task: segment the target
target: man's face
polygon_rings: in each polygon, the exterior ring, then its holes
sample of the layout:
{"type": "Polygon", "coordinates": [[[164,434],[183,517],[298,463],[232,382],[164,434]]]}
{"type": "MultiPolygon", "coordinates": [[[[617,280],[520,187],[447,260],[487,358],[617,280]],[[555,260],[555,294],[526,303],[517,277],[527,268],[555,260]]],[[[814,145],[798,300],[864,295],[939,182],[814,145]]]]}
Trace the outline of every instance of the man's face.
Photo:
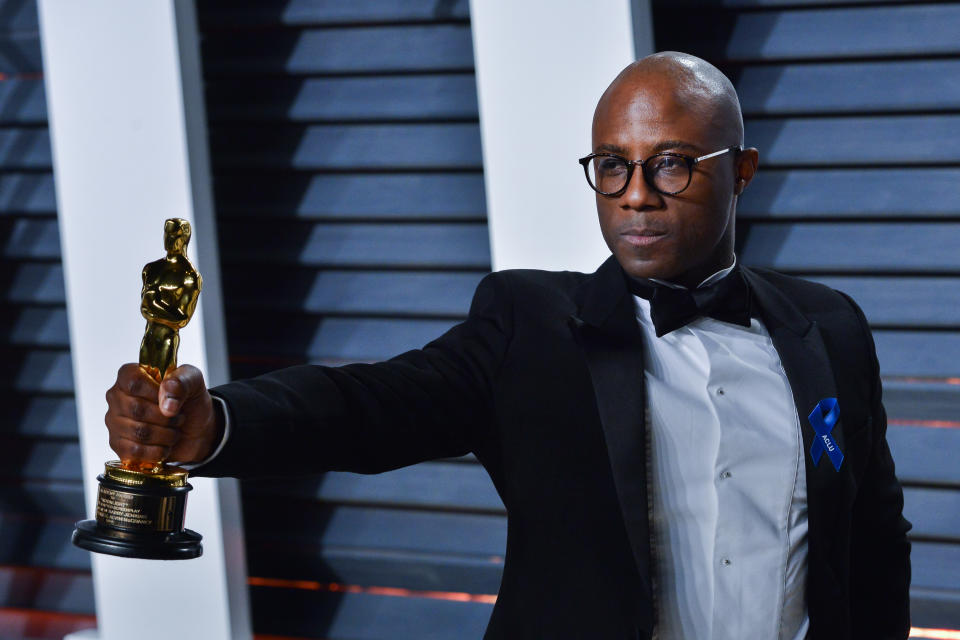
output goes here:
{"type": "MultiPolygon", "coordinates": [[[[725,154],[694,165],[690,185],[678,195],[664,195],[650,188],[637,166],[624,193],[615,197],[597,195],[596,200],[602,234],[610,250],[629,275],[640,278],[657,278],[694,286],[715,271],[727,266],[732,258],[734,224],[732,204],[736,174],[734,154],[725,154]]],[[[670,80],[656,75],[624,80],[608,93],[595,118],[593,130],[593,152],[614,152],[631,160],[645,159],[660,151],[672,151],[698,157],[740,142],[730,140],[707,105],[697,100],[678,102],[670,80]]]]}

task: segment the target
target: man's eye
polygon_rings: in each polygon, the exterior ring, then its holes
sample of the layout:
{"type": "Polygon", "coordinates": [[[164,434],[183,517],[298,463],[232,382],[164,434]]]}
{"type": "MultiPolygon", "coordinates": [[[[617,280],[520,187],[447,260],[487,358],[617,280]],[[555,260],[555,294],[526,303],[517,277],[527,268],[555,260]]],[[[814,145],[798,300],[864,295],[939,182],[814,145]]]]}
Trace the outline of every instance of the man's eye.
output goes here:
{"type": "Polygon", "coordinates": [[[652,169],[657,172],[677,172],[683,170],[685,170],[686,166],[683,160],[680,158],[669,156],[664,156],[657,159],[652,169]]]}
{"type": "Polygon", "coordinates": [[[605,158],[600,160],[598,167],[598,171],[604,175],[612,175],[626,171],[626,164],[619,160],[612,158],[605,158]]]}

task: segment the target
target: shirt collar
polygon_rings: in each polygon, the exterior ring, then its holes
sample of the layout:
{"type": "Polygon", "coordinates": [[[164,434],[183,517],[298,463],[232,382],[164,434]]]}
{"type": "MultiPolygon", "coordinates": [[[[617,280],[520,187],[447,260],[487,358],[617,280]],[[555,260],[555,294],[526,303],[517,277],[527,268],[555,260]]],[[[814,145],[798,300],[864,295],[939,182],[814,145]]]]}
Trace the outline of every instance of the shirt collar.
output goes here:
{"type": "MultiPolygon", "coordinates": [[[[715,283],[728,275],[733,270],[736,265],[737,261],[736,255],[734,253],[733,261],[731,265],[714,273],[702,281],[696,288],[703,287],[715,283]]],[[[649,278],[650,281],[676,289],[686,289],[687,287],[679,284],[655,278],[649,278]]]]}

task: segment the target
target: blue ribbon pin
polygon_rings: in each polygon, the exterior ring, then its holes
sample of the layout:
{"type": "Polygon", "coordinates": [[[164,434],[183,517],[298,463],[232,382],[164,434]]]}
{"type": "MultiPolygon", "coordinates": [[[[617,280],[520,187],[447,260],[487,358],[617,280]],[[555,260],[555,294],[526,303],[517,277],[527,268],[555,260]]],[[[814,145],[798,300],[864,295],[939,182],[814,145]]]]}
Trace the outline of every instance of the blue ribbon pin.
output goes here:
{"type": "Polygon", "coordinates": [[[839,410],[837,398],[825,398],[819,402],[810,414],[808,418],[816,433],[809,452],[816,467],[825,451],[838,472],[844,457],[838,446],[831,436],[831,432],[839,417],[839,410]]]}

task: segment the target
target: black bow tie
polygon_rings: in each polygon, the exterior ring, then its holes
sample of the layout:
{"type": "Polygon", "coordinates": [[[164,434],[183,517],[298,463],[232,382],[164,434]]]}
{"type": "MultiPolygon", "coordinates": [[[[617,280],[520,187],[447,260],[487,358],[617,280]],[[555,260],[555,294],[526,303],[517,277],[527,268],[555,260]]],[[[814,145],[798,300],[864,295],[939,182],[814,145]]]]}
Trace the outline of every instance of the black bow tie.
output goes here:
{"type": "Polygon", "coordinates": [[[729,274],[712,284],[691,290],[674,288],[649,281],[640,281],[628,276],[626,278],[629,290],[634,294],[650,301],[651,315],[657,337],[661,337],[674,330],[682,327],[700,317],[704,316],[749,327],[751,322],[751,302],[750,289],[737,265],[729,274]]]}

